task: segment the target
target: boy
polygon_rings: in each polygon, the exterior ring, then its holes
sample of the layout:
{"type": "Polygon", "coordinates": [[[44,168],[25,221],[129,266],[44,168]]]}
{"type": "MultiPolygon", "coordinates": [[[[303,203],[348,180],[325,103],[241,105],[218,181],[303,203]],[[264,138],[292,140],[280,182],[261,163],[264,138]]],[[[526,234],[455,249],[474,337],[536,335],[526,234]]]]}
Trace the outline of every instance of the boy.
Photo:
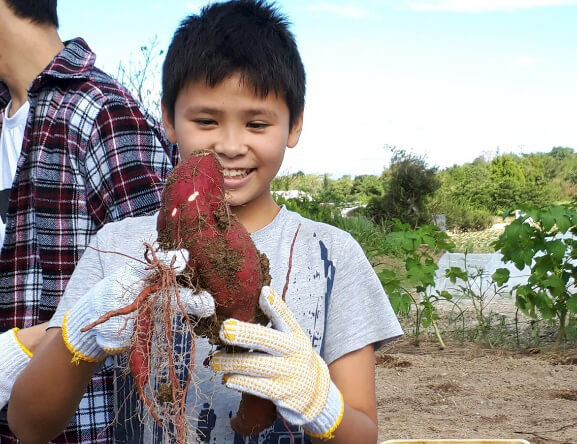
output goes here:
{"type": "MultiPolygon", "coordinates": [[[[224,322],[220,337],[228,343],[256,350],[252,353],[231,355],[216,353],[207,369],[202,362],[212,350],[206,339],[198,337],[195,344],[195,388],[188,391],[187,416],[198,420],[195,426],[196,440],[209,443],[246,442],[230,428],[230,417],[237,412],[241,392],[250,392],[274,401],[279,414],[277,421],[249,442],[282,443],[329,439],[336,443],[374,443],[377,439],[377,418],[374,381],[374,349],[402,333],[382,287],[358,244],[346,233],[328,225],[310,221],[275,204],[269,186],[281,165],[286,147],[297,145],[303,122],[305,74],[296,45],[285,18],[272,7],[258,0],[246,0],[214,4],[182,22],[173,39],[163,65],[163,121],[169,140],[177,143],[183,160],[200,148],[215,151],[224,166],[225,186],[232,211],[248,230],[258,249],[270,258],[271,288],[283,289],[287,273],[292,240],[299,225],[300,229],[294,248],[286,303],[269,287],[262,288],[260,306],[273,322],[271,328],[231,320],[224,322]],[[226,387],[213,372],[226,373],[226,387]]],[[[112,276],[106,276],[126,263],[126,257],[98,252],[113,249],[133,257],[142,257],[142,242],[156,239],[155,216],[129,219],[105,226],[97,235],[93,246],[83,256],[52,322],[63,329],[48,329],[46,341],[16,383],[9,407],[9,422],[18,435],[32,442],[48,439],[64,425],[81,398],[89,377],[107,353],[104,349],[121,349],[129,345],[129,338],[117,338],[118,325],[107,328],[106,323],[84,334],[78,331],[105,311],[125,305],[121,291],[138,278],[126,268],[112,276]],[[38,382],[48,374],[53,382],[49,387],[38,382]],[[81,361],[77,367],[69,364],[72,354],[81,361]],[[32,398],[46,400],[30,407],[32,398]]],[[[139,415],[119,408],[115,413],[119,418],[116,436],[119,440],[151,442],[159,435],[134,437],[138,422],[125,426],[125,417],[139,415]]],[[[196,316],[210,315],[191,300],[196,316]]],[[[121,397],[115,403],[120,406],[126,401],[121,397]]]]}
{"type": "MultiPolygon", "coordinates": [[[[29,355],[45,328],[41,324],[52,317],[66,284],[91,237],[105,223],[131,216],[150,214],[158,209],[163,184],[177,157],[176,148],[168,143],[160,128],[122,86],[94,66],[95,56],[81,38],[62,43],[58,31],[57,0],[0,0],[0,339],[0,409],[6,404],[13,381],[29,360],[29,355]]],[[[111,373],[96,375],[89,391],[112,386],[111,373]]],[[[5,420],[6,409],[0,412],[0,441],[4,443],[14,440],[5,420]]],[[[81,419],[77,418],[62,439],[70,442],[80,440],[81,419]]]]}

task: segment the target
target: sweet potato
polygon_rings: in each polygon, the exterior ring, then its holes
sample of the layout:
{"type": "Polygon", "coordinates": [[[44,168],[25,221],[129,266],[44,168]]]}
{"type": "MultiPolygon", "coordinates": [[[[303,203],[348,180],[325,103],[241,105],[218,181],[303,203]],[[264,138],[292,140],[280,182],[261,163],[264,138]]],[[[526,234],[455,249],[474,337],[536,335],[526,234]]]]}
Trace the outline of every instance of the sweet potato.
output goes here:
{"type": "MultiPolygon", "coordinates": [[[[215,299],[216,317],[209,322],[203,321],[195,332],[208,336],[212,343],[219,343],[218,333],[221,322],[228,318],[234,318],[247,322],[264,322],[258,304],[261,288],[271,282],[266,255],[259,253],[245,228],[229,210],[225,197],[221,164],[215,154],[209,151],[200,151],[192,155],[173,170],[164,189],[162,205],[157,221],[158,241],[162,249],[175,249],[186,248],[189,252],[189,278],[196,288],[208,290],[215,299]]],[[[236,432],[246,436],[257,433],[272,424],[276,417],[276,408],[271,402],[243,393],[240,407],[236,417],[231,419],[231,425],[236,432]]]]}

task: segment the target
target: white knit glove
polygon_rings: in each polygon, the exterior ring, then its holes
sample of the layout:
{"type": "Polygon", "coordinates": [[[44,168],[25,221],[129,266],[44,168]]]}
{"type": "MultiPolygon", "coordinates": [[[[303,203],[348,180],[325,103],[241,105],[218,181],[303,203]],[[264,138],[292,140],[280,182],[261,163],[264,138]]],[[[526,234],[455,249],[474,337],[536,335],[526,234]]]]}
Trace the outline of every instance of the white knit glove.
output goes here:
{"type": "MultiPolygon", "coordinates": [[[[151,272],[137,266],[125,266],[111,275],[103,279],[77,301],[64,317],[62,328],[62,335],[67,347],[73,355],[72,361],[77,363],[81,361],[96,362],[103,360],[106,356],[120,353],[130,348],[137,310],[131,313],[115,316],[87,331],[83,332],[81,330],[108,312],[122,308],[132,303],[138,294],[142,291],[151,272]]],[[[215,313],[214,298],[207,291],[194,294],[192,289],[179,287],[180,301],[189,315],[200,317],[208,317],[215,313]]],[[[175,260],[173,267],[177,274],[185,269],[188,258],[188,253],[185,249],[177,251],[157,252],[157,257],[169,266],[174,256],[175,260]]]]}
{"type": "Polygon", "coordinates": [[[0,335],[0,356],[3,356],[0,360],[0,410],[8,403],[13,385],[15,381],[21,372],[27,365],[32,357],[32,353],[20,342],[16,335],[18,328],[14,328],[1,334],[0,335]]]}
{"type": "Polygon", "coordinates": [[[308,335],[300,328],[295,317],[280,296],[271,287],[262,287],[259,303],[262,310],[272,321],[272,328],[231,319],[226,320],[221,326],[220,337],[224,343],[249,349],[254,351],[243,353],[230,353],[218,352],[210,359],[213,370],[225,373],[223,380],[227,387],[270,400],[276,405],[279,413],[289,422],[295,425],[302,425],[305,431],[314,438],[331,439],[343,416],[344,404],[342,395],[331,379],[327,365],[313,349],[308,335]]]}

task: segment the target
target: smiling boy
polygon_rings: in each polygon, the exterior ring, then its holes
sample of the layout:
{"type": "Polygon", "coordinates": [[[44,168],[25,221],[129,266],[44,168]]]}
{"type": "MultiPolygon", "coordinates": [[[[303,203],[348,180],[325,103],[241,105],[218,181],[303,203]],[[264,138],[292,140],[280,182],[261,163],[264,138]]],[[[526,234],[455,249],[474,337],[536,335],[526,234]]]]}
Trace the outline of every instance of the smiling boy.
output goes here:
{"type": "Polygon", "coordinates": [[[172,113],[167,110],[173,108],[170,103],[163,102],[163,121],[166,133],[171,142],[178,143],[181,159],[186,159],[190,153],[203,149],[210,149],[218,154],[224,169],[224,184],[227,192],[228,202],[234,213],[249,232],[257,231],[272,221],[279,211],[270,191],[270,184],[281,167],[286,147],[292,148],[298,143],[302,127],[302,109],[291,125],[291,113],[284,99],[274,92],[264,97],[256,96],[250,81],[235,72],[213,87],[198,81],[183,88],[176,99],[172,113]]]}
{"type": "MultiPolygon", "coordinates": [[[[195,339],[195,388],[188,392],[187,416],[196,420],[193,431],[198,442],[225,443],[246,442],[230,427],[230,417],[237,412],[242,391],[272,400],[280,414],[274,424],[249,441],[258,443],[309,442],[324,439],[336,443],[374,443],[377,439],[377,417],[374,376],[374,351],[403,333],[379,281],[358,243],[347,233],[328,225],[312,221],[275,204],[269,186],[281,166],[286,148],[297,146],[303,123],[305,75],[296,44],[285,19],[272,5],[256,0],[244,0],[213,4],[183,21],[171,43],[163,68],[163,121],[168,138],[178,144],[182,159],[200,149],[214,150],[223,165],[227,198],[232,212],[248,230],[258,249],[270,258],[271,288],[263,288],[259,305],[271,319],[271,328],[228,319],[222,326],[221,340],[254,351],[243,354],[215,353],[208,368],[202,362],[214,350],[205,338],[195,339]],[[283,289],[291,256],[292,265],[285,303],[273,289],[283,289]],[[298,236],[292,252],[290,247],[298,228],[298,236]]],[[[128,345],[131,337],[112,335],[104,326],[81,334],[79,330],[105,311],[124,305],[116,282],[129,283],[131,273],[115,271],[135,262],[123,256],[100,253],[111,249],[133,257],[141,257],[144,242],[156,239],[156,216],[129,219],[103,227],[79,263],[51,325],[46,341],[14,386],[8,417],[16,434],[32,442],[46,440],[63,428],[81,400],[88,380],[109,348],[120,349],[128,345]],[[71,353],[88,357],[77,366],[70,365],[71,353]],[[43,377],[52,379],[50,386],[39,382],[43,377]],[[43,399],[42,403],[31,403],[31,399],[43,399]]],[[[105,413],[94,429],[115,418],[116,441],[138,440],[146,442],[163,439],[160,431],[147,432],[141,423],[132,421],[136,412],[123,410],[124,394],[117,392],[115,401],[104,400],[105,413]]],[[[198,317],[211,313],[195,311],[198,317]]]]}

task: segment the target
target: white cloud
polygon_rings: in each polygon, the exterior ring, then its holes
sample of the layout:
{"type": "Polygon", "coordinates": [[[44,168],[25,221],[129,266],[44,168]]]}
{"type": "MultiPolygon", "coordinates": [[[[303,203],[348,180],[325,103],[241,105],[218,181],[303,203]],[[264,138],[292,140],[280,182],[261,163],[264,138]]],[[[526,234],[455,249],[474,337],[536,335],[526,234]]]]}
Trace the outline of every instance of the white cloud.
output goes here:
{"type": "Polygon", "coordinates": [[[362,19],[366,18],[370,16],[369,11],[358,6],[351,4],[344,4],[330,3],[327,2],[323,3],[319,3],[311,5],[307,8],[312,11],[327,13],[343,17],[357,19],[362,19]]]}
{"type": "Polygon", "coordinates": [[[540,62],[540,59],[530,56],[520,56],[515,59],[515,63],[516,65],[525,66],[529,66],[534,65],[540,62]]]}
{"type": "Polygon", "coordinates": [[[499,11],[511,11],[520,9],[561,6],[577,5],[577,0],[408,0],[407,3],[410,8],[417,11],[444,11],[470,13],[490,12],[499,11]]]}

